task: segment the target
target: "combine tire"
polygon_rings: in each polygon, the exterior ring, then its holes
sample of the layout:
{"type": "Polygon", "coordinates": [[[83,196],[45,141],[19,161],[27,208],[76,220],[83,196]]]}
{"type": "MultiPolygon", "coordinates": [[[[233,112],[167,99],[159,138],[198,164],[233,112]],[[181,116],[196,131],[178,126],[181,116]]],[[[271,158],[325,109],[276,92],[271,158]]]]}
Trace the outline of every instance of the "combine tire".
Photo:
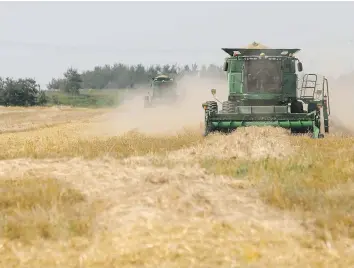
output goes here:
{"type": "Polygon", "coordinates": [[[208,111],[212,113],[216,113],[218,112],[218,108],[217,103],[216,101],[208,101],[206,102],[207,106],[207,111],[208,111]]]}
{"type": "Polygon", "coordinates": [[[233,102],[229,101],[226,101],[222,103],[222,113],[234,113],[235,111],[235,104],[233,102]]]}
{"type": "MultiPolygon", "coordinates": [[[[222,104],[222,108],[221,113],[227,114],[234,113],[235,113],[236,107],[235,103],[231,101],[224,101],[222,104]]],[[[230,129],[226,129],[222,130],[219,130],[223,133],[230,133],[234,130],[230,129]]]]}
{"type": "MultiPolygon", "coordinates": [[[[214,114],[218,112],[218,107],[216,101],[207,101],[206,103],[207,107],[205,112],[207,113],[208,111],[210,114],[214,114]]],[[[211,127],[210,122],[206,121],[205,122],[205,128],[203,136],[206,137],[211,131],[211,127]]]]}
{"type": "Polygon", "coordinates": [[[328,119],[326,120],[325,121],[325,133],[329,133],[329,119],[328,119]]]}
{"type": "Polygon", "coordinates": [[[290,105],[291,113],[305,113],[305,112],[303,108],[303,103],[297,100],[295,100],[291,102],[291,107],[290,105]]]}
{"type": "MultiPolygon", "coordinates": [[[[304,109],[303,108],[303,103],[297,100],[293,100],[290,107],[291,113],[305,113],[304,109]]],[[[305,134],[309,132],[309,129],[295,129],[291,128],[291,134],[295,134],[296,135],[301,134],[305,134]]]]}

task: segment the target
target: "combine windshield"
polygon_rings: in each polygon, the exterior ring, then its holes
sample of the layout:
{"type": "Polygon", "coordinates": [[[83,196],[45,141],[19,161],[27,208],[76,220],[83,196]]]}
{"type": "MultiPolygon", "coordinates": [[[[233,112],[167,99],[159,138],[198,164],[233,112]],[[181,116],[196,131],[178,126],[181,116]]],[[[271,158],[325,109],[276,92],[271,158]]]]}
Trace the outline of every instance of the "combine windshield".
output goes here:
{"type": "Polygon", "coordinates": [[[171,81],[163,81],[165,82],[157,81],[159,82],[155,81],[153,88],[154,87],[153,95],[157,97],[167,96],[173,94],[174,84],[173,80],[169,80],[171,81]]]}
{"type": "Polygon", "coordinates": [[[281,93],[282,86],[281,85],[281,61],[274,60],[270,60],[264,59],[266,60],[249,60],[245,61],[245,70],[244,75],[245,89],[245,93],[281,93]]]}
{"type": "Polygon", "coordinates": [[[164,88],[169,87],[174,83],[171,81],[163,81],[165,82],[160,82],[156,83],[156,86],[160,88],[164,88]]]}

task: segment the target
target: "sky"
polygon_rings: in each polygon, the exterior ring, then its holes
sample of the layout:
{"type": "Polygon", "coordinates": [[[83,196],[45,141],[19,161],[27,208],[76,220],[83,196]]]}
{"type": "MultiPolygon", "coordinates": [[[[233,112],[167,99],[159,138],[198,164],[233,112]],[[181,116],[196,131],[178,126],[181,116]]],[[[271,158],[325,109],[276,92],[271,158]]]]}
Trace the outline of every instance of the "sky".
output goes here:
{"type": "Polygon", "coordinates": [[[0,76],[21,77],[33,77],[44,87],[54,77],[61,77],[68,67],[77,68],[81,71],[91,69],[96,65],[113,64],[117,62],[128,64],[191,64],[195,62],[199,64],[217,64],[221,66],[227,54],[220,49],[224,47],[242,47],[255,41],[274,48],[299,48],[303,50],[297,55],[303,63],[305,72],[319,72],[325,75],[334,77],[354,71],[354,17],[352,13],[354,9],[354,2],[175,2],[100,2],[0,2],[0,76]]]}

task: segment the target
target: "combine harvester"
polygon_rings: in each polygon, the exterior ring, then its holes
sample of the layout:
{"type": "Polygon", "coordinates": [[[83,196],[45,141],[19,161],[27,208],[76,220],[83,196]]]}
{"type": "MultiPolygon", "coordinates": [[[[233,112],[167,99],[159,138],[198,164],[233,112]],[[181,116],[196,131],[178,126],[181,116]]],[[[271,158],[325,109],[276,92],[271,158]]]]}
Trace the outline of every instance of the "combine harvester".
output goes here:
{"type": "Polygon", "coordinates": [[[216,101],[208,101],[202,104],[205,111],[205,137],[210,133],[218,131],[228,133],[240,127],[253,126],[269,126],[282,127],[290,130],[292,134],[301,133],[311,133],[313,138],[323,138],[325,133],[329,133],[329,116],[330,112],[328,83],[327,79],[316,74],[304,74],[301,86],[298,90],[298,76],[296,72],[296,65],[298,71],[302,72],[303,68],[302,63],[293,55],[301,49],[270,49],[254,42],[254,43],[246,48],[223,48],[222,50],[231,56],[225,59],[223,70],[227,72],[228,82],[228,101],[221,102],[215,97],[216,89],[210,90],[216,101]],[[222,107],[219,112],[217,101],[222,107]],[[307,110],[303,110],[306,105],[307,110]]]}
{"type": "Polygon", "coordinates": [[[177,89],[177,85],[173,78],[170,77],[165,75],[160,75],[152,79],[151,87],[152,89],[152,94],[148,93],[148,95],[144,97],[144,106],[145,108],[154,107],[157,105],[175,103],[178,99],[177,89]]]}

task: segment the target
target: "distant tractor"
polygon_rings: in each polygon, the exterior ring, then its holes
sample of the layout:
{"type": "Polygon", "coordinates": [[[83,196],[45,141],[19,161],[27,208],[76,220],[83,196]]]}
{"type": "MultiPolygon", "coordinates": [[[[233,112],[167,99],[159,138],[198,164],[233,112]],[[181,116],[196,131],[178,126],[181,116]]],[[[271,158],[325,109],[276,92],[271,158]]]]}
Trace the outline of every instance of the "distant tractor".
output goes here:
{"type": "Polygon", "coordinates": [[[174,103],[176,102],[178,98],[177,89],[177,85],[173,78],[170,77],[165,75],[160,75],[152,79],[151,87],[152,91],[152,94],[148,93],[148,95],[144,97],[144,107],[153,107],[160,104],[167,104],[174,103]]]}
{"type": "Polygon", "coordinates": [[[327,79],[316,74],[305,74],[302,80],[301,87],[298,89],[298,76],[296,72],[296,65],[298,71],[302,72],[303,68],[302,63],[293,55],[301,49],[271,49],[254,43],[247,48],[222,48],[230,56],[225,61],[223,69],[227,72],[228,82],[228,101],[221,102],[215,97],[216,89],[211,90],[216,101],[208,101],[202,104],[205,111],[205,136],[215,131],[228,133],[240,127],[251,126],[276,126],[288,129],[294,134],[303,133],[311,133],[312,138],[323,138],[325,133],[329,133],[329,118],[330,112],[328,83],[327,79]],[[219,111],[217,102],[222,103],[219,111]],[[308,106],[306,111],[304,105],[308,106]]]}

